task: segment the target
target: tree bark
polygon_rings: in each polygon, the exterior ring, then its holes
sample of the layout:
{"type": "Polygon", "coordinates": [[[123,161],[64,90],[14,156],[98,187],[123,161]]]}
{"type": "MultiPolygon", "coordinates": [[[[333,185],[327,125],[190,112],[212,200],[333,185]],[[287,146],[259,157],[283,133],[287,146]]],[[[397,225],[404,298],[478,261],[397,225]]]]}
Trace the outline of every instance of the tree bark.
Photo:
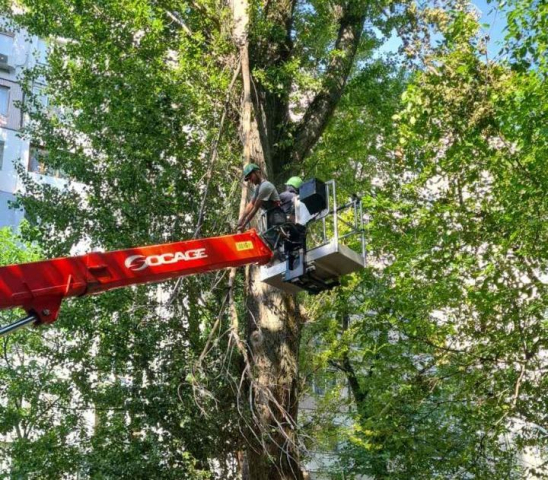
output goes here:
{"type": "MultiPolygon", "coordinates": [[[[291,80],[287,80],[281,91],[273,92],[254,78],[252,73],[255,66],[263,68],[278,67],[291,59],[293,46],[291,34],[295,0],[280,0],[276,2],[266,2],[262,14],[278,32],[283,29],[285,36],[276,35],[276,42],[266,36],[250,45],[248,34],[249,8],[248,0],[232,0],[234,18],[233,37],[240,53],[243,91],[240,124],[244,163],[252,161],[260,165],[271,179],[277,182],[291,162],[297,164],[308,154],[323,132],[343,92],[363,29],[365,14],[359,0],[350,0],[343,9],[336,46],[343,54],[335,55],[325,74],[324,87],[312,101],[300,125],[289,125],[289,94],[291,90],[291,80]],[[291,131],[297,132],[294,143],[286,142],[291,131]]],[[[246,274],[247,300],[245,364],[247,388],[252,425],[249,429],[246,456],[247,475],[250,480],[300,480],[304,478],[299,459],[299,441],[296,428],[299,402],[298,381],[298,364],[301,324],[295,298],[269,286],[260,281],[258,267],[248,267],[246,274]]],[[[246,192],[244,187],[242,202],[243,206],[246,192]]]]}
{"type": "Polygon", "coordinates": [[[250,479],[302,479],[302,472],[300,466],[298,441],[296,428],[298,409],[298,361],[301,324],[294,298],[270,287],[258,279],[258,268],[254,267],[250,273],[248,283],[248,300],[247,337],[251,354],[253,380],[250,385],[252,415],[257,426],[256,433],[258,437],[248,450],[250,479]]]}
{"type": "MultiPolygon", "coordinates": [[[[296,424],[298,408],[297,378],[300,325],[294,300],[258,280],[259,268],[251,267],[248,272],[248,309],[246,334],[250,365],[247,386],[251,403],[249,407],[253,419],[246,456],[246,470],[241,473],[250,479],[302,479],[297,445],[296,424]]],[[[233,6],[235,22],[234,37],[239,46],[242,69],[243,96],[241,122],[241,132],[244,154],[244,164],[252,160],[259,164],[265,172],[272,174],[272,158],[268,146],[272,143],[268,140],[274,115],[264,109],[264,96],[255,91],[256,102],[252,100],[248,37],[246,31],[248,20],[246,16],[249,7],[246,0],[234,0],[233,6]],[[260,115],[251,116],[254,111],[260,115]]]]}

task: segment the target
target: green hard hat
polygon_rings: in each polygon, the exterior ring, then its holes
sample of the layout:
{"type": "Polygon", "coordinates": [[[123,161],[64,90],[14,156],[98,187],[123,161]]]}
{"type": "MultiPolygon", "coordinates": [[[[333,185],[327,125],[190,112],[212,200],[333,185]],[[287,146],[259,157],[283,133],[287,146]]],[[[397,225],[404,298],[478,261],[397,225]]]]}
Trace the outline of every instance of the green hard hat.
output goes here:
{"type": "Polygon", "coordinates": [[[303,182],[301,178],[297,176],[292,176],[285,184],[285,185],[294,187],[294,188],[298,190],[303,183],[303,182]]]}
{"type": "Polygon", "coordinates": [[[248,164],[244,167],[243,172],[244,179],[248,177],[252,172],[256,170],[260,170],[260,168],[257,164],[253,163],[249,163],[251,164],[248,164]]]}

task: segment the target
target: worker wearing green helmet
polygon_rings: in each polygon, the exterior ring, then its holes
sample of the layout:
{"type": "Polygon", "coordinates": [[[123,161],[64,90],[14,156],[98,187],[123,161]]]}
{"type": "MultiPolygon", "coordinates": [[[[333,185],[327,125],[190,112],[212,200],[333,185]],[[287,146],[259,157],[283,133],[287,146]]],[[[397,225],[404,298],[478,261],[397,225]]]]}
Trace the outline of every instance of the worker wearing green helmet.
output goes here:
{"type": "Polygon", "coordinates": [[[243,170],[244,181],[249,182],[255,186],[250,202],[247,205],[242,215],[238,221],[237,227],[238,231],[243,231],[247,224],[252,220],[259,209],[264,209],[267,213],[267,223],[269,227],[277,223],[281,223],[281,219],[280,214],[283,214],[280,209],[280,198],[275,186],[264,178],[259,166],[254,163],[248,163],[243,170]]]}
{"type": "Polygon", "coordinates": [[[287,216],[290,221],[294,221],[294,198],[298,195],[299,189],[303,182],[301,178],[297,176],[293,176],[285,182],[286,190],[280,194],[281,206],[282,209],[287,216]]]}
{"type": "Polygon", "coordinates": [[[284,184],[289,187],[293,187],[296,191],[296,193],[301,186],[303,182],[301,178],[297,176],[292,176],[294,177],[289,178],[289,180],[284,184]]]}

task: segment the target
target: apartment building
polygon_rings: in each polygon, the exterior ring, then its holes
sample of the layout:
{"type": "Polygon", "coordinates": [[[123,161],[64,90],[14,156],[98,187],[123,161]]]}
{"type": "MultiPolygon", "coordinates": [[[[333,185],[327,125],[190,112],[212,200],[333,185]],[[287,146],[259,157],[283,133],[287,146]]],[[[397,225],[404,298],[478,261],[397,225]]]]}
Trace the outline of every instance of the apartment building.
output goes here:
{"type": "MultiPolygon", "coordinates": [[[[23,72],[38,65],[46,63],[48,46],[47,42],[35,36],[31,36],[24,30],[14,31],[0,18],[0,227],[9,226],[16,228],[24,217],[24,212],[10,208],[10,204],[15,198],[16,192],[22,192],[24,187],[19,173],[19,169],[26,171],[38,181],[61,185],[62,181],[44,170],[40,160],[43,150],[30,139],[22,137],[22,132],[26,119],[22,108],[25,103],[25,97],[21,83],[23,72]]],[[[40,101],[46,105],[47,98],[39,95],[44,86],[39,81],[32,85],[33,93],[39,96],[40,101]]]]}

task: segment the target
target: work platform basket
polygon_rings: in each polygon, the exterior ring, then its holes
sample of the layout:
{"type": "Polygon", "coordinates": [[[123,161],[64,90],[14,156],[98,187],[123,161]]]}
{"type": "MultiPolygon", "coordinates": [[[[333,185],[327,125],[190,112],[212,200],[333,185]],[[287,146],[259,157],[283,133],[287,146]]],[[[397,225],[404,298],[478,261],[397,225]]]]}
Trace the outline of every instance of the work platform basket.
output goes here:
{"type": "MultiPolygon", "coordinates": [[[[298,196],[295,200],[295,223],[305,225],[307,229],[307,248],[305,260],[307,271],[311,275],[327,285],[337,285],[340,277],[357,271],[365,267],[366,257],[366,248],[363,210],[361,200],[355,196],[341,206],[338,202],[336,184],[334,180],[325,182],[326,208],[312,215],[298,196]]],[[[298,284],[285,281],[287,266],[285,260],[281,262],[261,267],[260,276],[261,281],[289,293],[297,293],[303,290],[298,284]]]]}

